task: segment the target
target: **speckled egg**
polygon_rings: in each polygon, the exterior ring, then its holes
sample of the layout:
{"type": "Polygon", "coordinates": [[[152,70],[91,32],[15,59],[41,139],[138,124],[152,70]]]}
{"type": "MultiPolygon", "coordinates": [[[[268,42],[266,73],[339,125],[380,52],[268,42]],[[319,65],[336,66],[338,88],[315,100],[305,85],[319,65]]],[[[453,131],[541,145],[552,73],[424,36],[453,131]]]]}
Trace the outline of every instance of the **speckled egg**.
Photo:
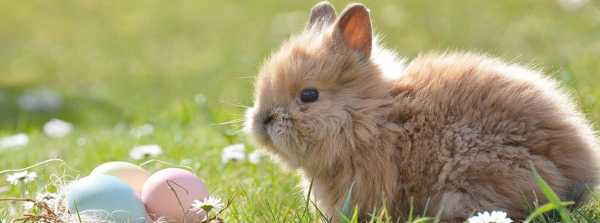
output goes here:
{"type": "Polygon", "coordinates": [[[116,161],[114,162],[108,162],[101,165],[95,168],[89,175],[96,175],[100,174],[113,176],[125,182],[129,185],[140,195],[144,184],[146,180],[150,177],[150,173],[138,166],[127,162],[116,161]]]}
{"type": "Polygon", "coordinates": [[[167,168],[159,171],[151,175],[144,185],[141,196],[149,215],[155,220],[160,217],[177,221],[182,223],[184,218],[189,222],[195,222],[203,217],[192,211],[189,211],[194,200],[198,200],[202,201],[209,196],[208,190],[203,182],[194,174],[186,170],[175,168],[167,168]],[[171,185],[174,191],[171,190],[171,185]],[[183,206],[184,211],[181,210],[183,206]]]}
{"type": "Polygon", "coordinates": [[[69,190],[67,198],[69,211],[74,214],[78,212],[82,216],[94,216],[104,220],[108,220],[120,222],[142,223],[146,222],[146,212],[144,204],[138,194],[125,182],[115,177],[107,175],[92,175],[80,179],[74,182],[69,186],[69,190]]]}

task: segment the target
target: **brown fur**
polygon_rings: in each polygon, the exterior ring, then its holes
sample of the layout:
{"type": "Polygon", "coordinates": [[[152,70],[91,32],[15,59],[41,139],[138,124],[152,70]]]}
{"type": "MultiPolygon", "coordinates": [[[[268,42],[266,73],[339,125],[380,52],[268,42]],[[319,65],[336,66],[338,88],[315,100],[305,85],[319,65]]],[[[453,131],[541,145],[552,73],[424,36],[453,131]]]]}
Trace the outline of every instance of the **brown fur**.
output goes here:
{"type": "Polygon", "coordinates": [[[371,41],[371,26],[343,24],[362,24],[369,19],[368,10],[359,4],[350,5],[334,22],[335,12],[329,3],[319,3],[313,10],[307,29],[287,42],[264,63],[256,82],[256,105],[248,110],[246,126],[263,148],[288,167],[299,170],[307,183],[313,179],[313,195],[320,209],[335,218],[342,207],[351,184],[356,181],[351,204],[358,206],[362,218],[383,204],[384,197],[390,214],[395,220],[407,215],[412,198],[415,213],[422,213],[426,202],[430,198],[428,214],[433,216],[442,207],[444,221],[461,221],[476,211],[502,210],[519,220],[528,216],[521,202],[531,203],[536,196],[541,203],[545,201],[531,170],[531,163],[561,199],[568,200],[584,186],[594,187],[598,182],[596,152],[598,147],[594,133],[582,114],[554,81],[533,70],[474,53],[437,53],[421,55],[396,73],[393,79],[383,75],[390,67],[399,65],[392,52],[383,49],[371,41]],[[303,89],[317,89],[320,96],[316,102],[304,103],[298,98],[303,89]]]}

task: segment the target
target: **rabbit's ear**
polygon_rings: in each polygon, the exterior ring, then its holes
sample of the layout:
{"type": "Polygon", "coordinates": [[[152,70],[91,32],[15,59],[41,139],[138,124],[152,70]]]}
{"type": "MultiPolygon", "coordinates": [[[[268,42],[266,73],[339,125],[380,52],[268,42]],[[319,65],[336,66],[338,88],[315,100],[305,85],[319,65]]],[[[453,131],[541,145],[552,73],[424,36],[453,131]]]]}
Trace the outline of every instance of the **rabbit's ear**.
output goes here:
{"type": "Polygon", "coordinates": [[[336,13],[334,8],[328,1],[324,1],[315,5],[312,9],[310,18],[306,28],[308,30],[312,29],[321,30],[325,26],[329,26],[335,21],[336,17],[336,13]]]}
{"type": "Polygon", "coordinates": [[[336,39],[343,42],[352,49],[360,52],[364,58],[369,58],[371,53],[372,45],[372,30],[369,11],[364,5],[357,3],[348,6],[342,13],[336,22],[335,29],[333,34],[336,39]]]}

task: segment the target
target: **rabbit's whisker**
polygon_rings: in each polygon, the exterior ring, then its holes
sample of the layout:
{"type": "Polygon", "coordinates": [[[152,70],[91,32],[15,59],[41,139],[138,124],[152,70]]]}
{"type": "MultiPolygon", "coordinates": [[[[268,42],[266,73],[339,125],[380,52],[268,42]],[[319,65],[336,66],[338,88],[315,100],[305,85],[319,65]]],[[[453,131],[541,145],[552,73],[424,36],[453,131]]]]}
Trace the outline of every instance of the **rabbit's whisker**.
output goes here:
{"type": "Polygon", "coordinates": [[[246,118],[239,118],[241,119],[236,119],[224,122],[218,123],[215,125],[227,125],[232,124],[241,123],[246,121],[246,118]]]}

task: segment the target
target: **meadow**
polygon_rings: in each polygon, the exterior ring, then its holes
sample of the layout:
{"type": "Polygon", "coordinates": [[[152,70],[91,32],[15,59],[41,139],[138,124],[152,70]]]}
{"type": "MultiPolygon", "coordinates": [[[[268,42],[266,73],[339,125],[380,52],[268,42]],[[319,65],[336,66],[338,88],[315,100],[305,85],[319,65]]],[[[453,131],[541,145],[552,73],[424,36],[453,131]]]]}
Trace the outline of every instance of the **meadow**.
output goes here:
{"type": "MultiPolygon", "coordinates": [[[[45,186],[53,174],[66,176],[70,179],[85,176],[98,165],[111,161],[124,161],[140,164],[151,159],[162,160],[144,165],[147,170],[154,171],[168,167],[167,163],[190,166],[206,184],[211,194],[225,200],[233,198],[231,205],[221,216],[231,222],[315,222],[321,219],[307,204],[295,173],[284,169],[264,155],[258,164],[246,159],[222,163],[222,148],[243,142],[247,154],[257,149],[250,138],[241,131],[241,123],[233,121],[244,117],[245,106],[252,106],[254,78],[263,60],[287,38],[303,29],[311,8],[318,1],[250,1],[236,0],[214,1],[66,1],[2,1],[0,9],[0,138],[25,133],[29,139],[26,145],[10,148],[0,148],[0,170],[20,169],[51,159],[62,159],[28,169],[39,176],[25,188],[32,199],[38,191],[56,192],[56,186],[45,186]],[[53,118],[72,123],[72,133],[55,139],[44,133],[42,126],[53,118]],[[162,155],[134,160],[129,153],[135,146],[156,144],[163,149],[162,155]],[[152,131],[139,133],[141,126],[152,126],[152,131]]],[[[547,75],[561,81],[596,129],[600,131],[600,2],[593,0],[516,0],[494,1],[462,0],[440,1],[381,0],[362,2],[370,9],[375,30],[382,36],[386,45],[409,59],[427,51],[476,51],[544,70],[547,75]]],[[[19,202],[0,201],[0,219],[9,220],[20,216],[24,209],[19,202]]],[[[11,171],[0,175],[0,197],[20,197],[23,189],[4,180],[11,171]]],[[[600,218],[597,204],[592,204],[582,221],[600,218]]],[[[349,1],[331,1],[339,13],[349,1]]]]}

